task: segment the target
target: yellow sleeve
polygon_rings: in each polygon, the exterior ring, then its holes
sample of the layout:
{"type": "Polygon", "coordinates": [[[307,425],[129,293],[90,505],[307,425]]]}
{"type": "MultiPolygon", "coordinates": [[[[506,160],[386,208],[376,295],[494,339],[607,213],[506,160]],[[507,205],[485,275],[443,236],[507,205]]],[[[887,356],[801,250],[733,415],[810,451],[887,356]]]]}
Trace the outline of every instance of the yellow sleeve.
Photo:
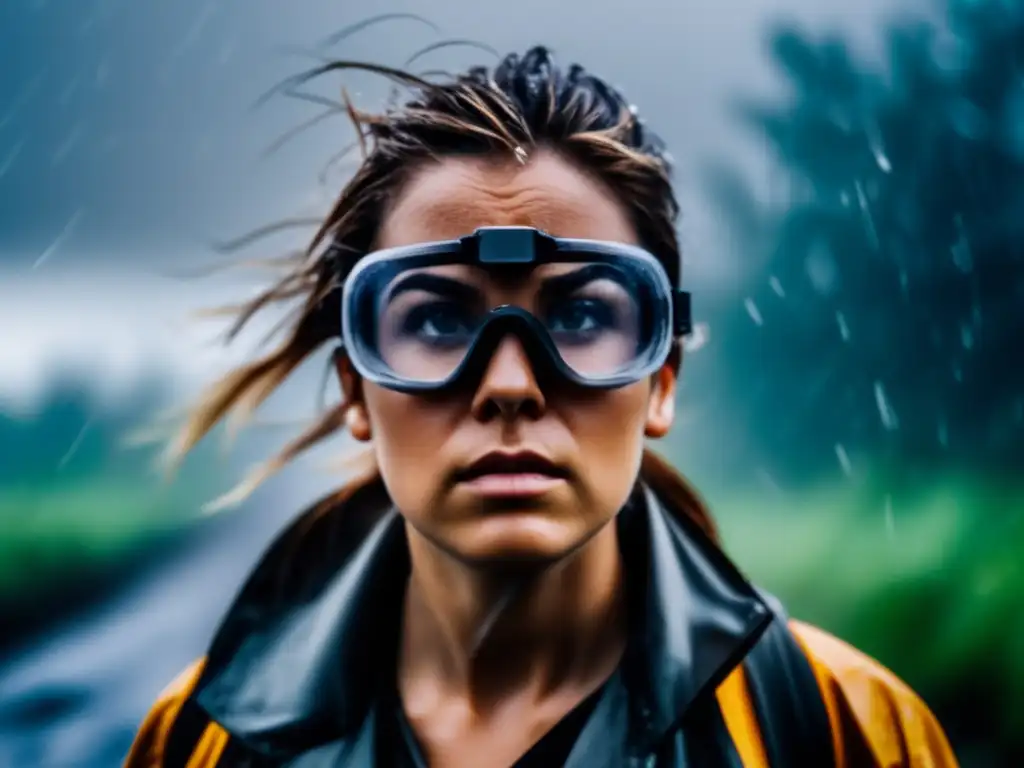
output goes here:
{"type": "Polygon", "coordinates": [[[916,693],[881,664],[847,644],[817,628],[793,620],[789,625],[809,658],[821,688],[832,726],[838,768],[958,768],[958,764],[944,731],[932,712],[916,693]]]}
{"type": "MultiPolygon", "coordinates": [[[[124,768],[163,768],[166,745],[171,728],[178,715],[183,704],[193,689],[203,669],[204,660],[198,660],[188,667],[162,692],[142,723],[124,763],[124,768]]],[[[212,722],[205,730],[186,768],[214,768],[228,741],[228,733],[212,722]]]]}

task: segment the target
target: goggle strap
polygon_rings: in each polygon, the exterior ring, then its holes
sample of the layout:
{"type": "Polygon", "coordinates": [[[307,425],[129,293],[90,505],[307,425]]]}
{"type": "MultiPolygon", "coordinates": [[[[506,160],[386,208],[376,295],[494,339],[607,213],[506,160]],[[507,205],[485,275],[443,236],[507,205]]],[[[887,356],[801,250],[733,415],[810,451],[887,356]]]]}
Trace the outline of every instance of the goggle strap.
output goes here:
{"type": "Polygon", "coordinates": [[[689,292],[676,289],[673,292],[673,333],[676,338],[690,335],[692,332],[692,314],[691,295],[689,292]]]}

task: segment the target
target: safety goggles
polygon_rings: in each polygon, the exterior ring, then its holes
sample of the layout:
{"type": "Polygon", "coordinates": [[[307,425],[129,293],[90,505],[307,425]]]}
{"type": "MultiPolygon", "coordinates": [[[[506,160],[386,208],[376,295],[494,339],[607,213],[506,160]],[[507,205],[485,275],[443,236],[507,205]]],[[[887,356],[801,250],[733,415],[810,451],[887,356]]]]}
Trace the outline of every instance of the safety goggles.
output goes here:
{"type": "Polygon", "coordinates": [[[654,373],[665,363],[675,341],[691,332],[690,295],[673,287],[657,258],[641,248],[610,242],[555,238],[530,227],[484,227],[462,239],[413,245],[373,252],[360,259],[346,278],[341,299],[343,345],[353,365],[364,378],[380,386],[407,393],[435,392],[479,381],[500,341],[509,334],[517,336],[537,376],[552,376],[584,387],[610,389],[628,385],[654,373]]]}

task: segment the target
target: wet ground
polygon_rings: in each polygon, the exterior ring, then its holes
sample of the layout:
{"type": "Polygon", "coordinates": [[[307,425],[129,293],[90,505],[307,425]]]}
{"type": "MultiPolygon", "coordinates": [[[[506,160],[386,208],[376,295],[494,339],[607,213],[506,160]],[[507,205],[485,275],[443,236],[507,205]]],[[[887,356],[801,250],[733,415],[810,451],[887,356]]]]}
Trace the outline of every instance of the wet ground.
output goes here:
{"type": "Polygon", "coordinates": [[[290,507],[265,501],[257,509],[245,510],[217,522],[201,537],[154,562],[151,569],[85,615],[48,633],[26,650],[0,661],[0,766],[7,768],[109,768],[120,765],[139,722],[156,696],[180,670],[203,651],[219,619],[256,557],[283,523],[290,507]]]}

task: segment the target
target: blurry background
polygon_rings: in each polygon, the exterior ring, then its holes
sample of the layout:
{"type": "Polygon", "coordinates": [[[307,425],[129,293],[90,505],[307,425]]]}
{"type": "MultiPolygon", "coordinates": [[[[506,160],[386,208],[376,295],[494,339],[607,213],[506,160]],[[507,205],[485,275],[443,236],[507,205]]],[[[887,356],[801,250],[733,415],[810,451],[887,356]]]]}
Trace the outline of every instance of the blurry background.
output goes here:
{"type": "MultiPolygon", "coordinates": [[[[396,0],[371,8],[329,0],[4,1],[0,6],[0,714],[0,765],[24,768],[103,768],[118,764],[146,707],[175,673],[199,653],[248,567],[284,520],[338,479],[325,464],[340,444],[288,470],[238,510],[208,518],[200,509],[315,413],[323,366],[303,369],[233,446],[214,436],[168,485],[153,469],[156,451],[132,437],[254,348],[273,316],[226,350],[217,345],[221,326],[189,322],[190,311],[247,296],[264,276],[252,271],[200,274],[225,259],[210,244],[274,220],[320,215],[351,167],[324,164],[353,137],[343,118],[325,119],[278,148],[274,142],[324,109],[308,100],[277,97],[257,110],[252,105],[272,84],[330,54],[396,64],[439,39],[468,38],[504,51],[544,42],[618,84],[674,149],[685,216],[686,275],[701,324],[687,360],[679,428],[661,449],[703,489],[724,529],[729,550],[750,576],[785,599],[795,616],[817,623],[879,658],[915,687],[941,716],[966,767],[1024,765],[1024,251],[1024,4],[1021,0],[783,0],[481,3],[396,0]],[[382,11],[424,14],[436,27],[401,16],[333,42],[327,35],[382,11]]],[[[491,58],[478,48],[448,46],[422,57],[416,67],[454,69],[491,58]]],[[[358,104],[372,108],[386,95],[381,82],[350,75],[343,81],[358,104]]],[[[297,229],[263,242],[249,256],[269,256],[304,243],[311,230],[297,229]]],[[[343,82],[325,80],[311,91],[335,98],[343,82]]]]}

